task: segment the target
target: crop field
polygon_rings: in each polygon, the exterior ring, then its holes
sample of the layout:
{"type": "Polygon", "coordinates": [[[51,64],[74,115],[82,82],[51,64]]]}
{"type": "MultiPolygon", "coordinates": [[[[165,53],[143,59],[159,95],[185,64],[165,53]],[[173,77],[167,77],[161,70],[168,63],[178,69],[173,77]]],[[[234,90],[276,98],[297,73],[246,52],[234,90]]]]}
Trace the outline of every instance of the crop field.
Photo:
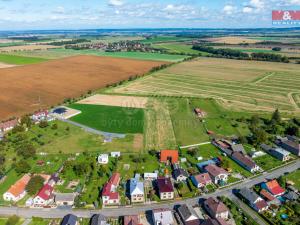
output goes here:
{"type": "Polygon", "coordinates": [[[130,133],[143,133],[144,111],[141,109],[110,106],[91,105],[85,104],[71,104],[70,107],[81,111],[82,113],[78,115],[71,118],[71,120],[90,127],[98,130],[106,132],[127,134],[130,133]]]}
{"type": "Polygon", "coordinates": [[[51,60],[47,62],[31,65],[9,68],[0,69],[0,88],[3,94],[0,98],[0,118],[3,119],[32,112],[41,108],[44,108],[59,104],[67,98],[79,97],[80,95],[85,93],[89,90],[95,90],[110,84],[124,80],[134,75],[144,74],[154,67],[163,64],[162,62],[136,60],[93,56],[77,56],[68,58],[56,60],[51,60]]]}
{"type": "Polygon", "coordinates": [[[199,54],[199,51],[192,49],[193,46],[192,45],[188,45],[183,43],[163,43],[161,44],[153,44],[152,47],[166,50],[173,53],[182,54],[199,54]]]}
{"type": "Polygon", "coordinates": [[[0,54],[0,63],[10,64],[15,65],[20,65],[31,64],[43,62],[47,61],[47,59],[34,57],[30,57],[20,56],[4,54],[0,54]]]}
{"type": "Polygon", "coordinates": [[[210,38],[205,39],[205,40],[213,43],[228,44],[234,44],[247,43],[251,44],[259,42],[259,40],[251,39],[246,37],[238,36],[228,36],[226,37],[210,38]]]}
{"type": "Polygon", "coordinates": [[[57,46],[49,45],[40,45],[36,44],[32,45],[33,44],[29,45],[18,45],[14,46],[0,47],[0,52],[8,52],[23,51],[30,50],[28,51],[39,50],[45,50],[49,49],[58,48],[57,46]]]}
{"type": "Polygon", "coordinates": [[[200,58],[195,60],[174,65],[168,68],[131,82],[125,84],[114,89],[108,90],[108,92],[139,95],[158,96],[175,96],[215,98],[227,108],[234,109],[243,109],[257,111],[257,110],[272,111],[277,108],[283,111],[298,113],[300,110],[299,105],[300,65],[292,64],[247,61],[209,58],[200,58]]]}
{"type": "Polygon", "coordinates": [[[40,57],[50,59],[64,58],[65,57],[80,55],[89,55],[102,56],[122,58],[127,58],[132,59],[157,61],[176,62],[181,61],[187,57],[188,56],[179,55],[165,54],[155,53],[133,52],[106,52],[94,50],[82,50],[62,49],[49,49],[51,50],[31,51],[26,51],[13,53],[23,56],[36,57],[40,57]]]}
{"type": "Polygon", "coordinates": [[[158,36],[156,37],[152,37],[148,39],[143,40],[140,42],[147,44],[163,43],[168,42],[173,42],[186,41],[190,41],[194,39],[190,38],[183,37],[169,36],[158,36]]]}

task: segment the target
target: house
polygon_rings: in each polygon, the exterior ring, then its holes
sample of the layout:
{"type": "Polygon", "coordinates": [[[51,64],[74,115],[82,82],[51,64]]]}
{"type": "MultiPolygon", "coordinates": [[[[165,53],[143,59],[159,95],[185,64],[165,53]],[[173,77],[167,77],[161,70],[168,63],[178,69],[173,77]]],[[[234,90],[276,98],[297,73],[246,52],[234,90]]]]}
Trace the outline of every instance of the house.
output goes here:
{"type": "Polygon", "coordinates": [[[138,225],[140,224],[139,217],[138,215],[127,215],[125,216],[124,217],[124,223],[122,224],[127,225],[138,225]]]}
{"type": "Polygon", "coordinates": [[[273,180],[272,180],[268,182],[265,182],[260,186],[264,189],[268,191],[275,197],[283,195],[285,192],[285,191],[278,183],[276,179],[275,179],[273,180]]]}
{"type": "Polygon", "coordinates": [[[271,155],[279,160],[284,161],[288,161],[290,158],[290,152],[287,151],[281,148],[272,148],[267,152],[271,155]]]}
{"type": "Polygon", "coordinates": [[[228,219],[229,215],[229,211],[227,207],[220,201],[212,197],[211,197],[204,201],[204,207],[208,213],[212,218],[217,218],[226,219],[224,220],[228,219]]]}
{"type": "Polygon", "coordinates": [[[121,156],[121,152],[111,152],[111,157],[115,158],[119,158],[121,156]]]}
{"type": "Polygon", "coordinates": [[[187,172],[184,169],[180,168],[175,168],[173,171],[173,175],[174,179],[178,182],[186,181],[186,180],[189,176],[187,172]]]}
{"type": "Polygon", "coordinates": [[[240,152],[244,154],[246,154],[246,152],[242,144],[233,144],[235,145],[231,145],[231,148],[233,152],[240,152]]]}
{"type": "Polygon", "coordinates": [[[158,176],[158,174],[156,173],[144,173],[144,180],[151,181],[156,180],[158,176]]]}
{"type": "Polygon", "coordinates": [[[41,111],[36,111],[31,117],[32,120],[36,123],[37,123],[41,121],[50,121],[54,120],[54,117],[50,116],[49,111],[47,110],[39,110],[41,111]]]}
{"type": "Polygon", "coordinates": [[[42,207],[47,206],[53,203],[54,201],[53,187],[48,184],[45,184],[35,197],[34,196],[33,202],[34,206],[38,207],[42,207]]]}
{"type": "Polygon", "coordinates": [[[54,199],[55,204],[58,206],[72,206],[74,205],[74,201],[76,196],[74,193],[56,193],[54,199]]]}
{"type": "Polygon", "coordinates": [[[57,173],[52,174],[48,182],[48,184],[53,187],[54,187],[54,185],[58,183],[60,180],[58,171],[57,173]]]}
{"type": "Polygon", "coordinates": [[[212,142],[212,144],[218,148],[225,153],[225,154],[230,156],[232,153],[233,152],[231,148],[232,144],[230,141],[224,140],[218,140],[214,139],[212,142]]]}
{"type": "Polygon", "coordinates": [[[137,203],[144,202],[145,197],[144,194],[144,183],[140,181],[140,177],[137,173],[135,176],[135,178],[130,178],[130,192],[131,202],[133,203],[137,203]]]}
{"type": "Polygon", "coordinates": [[[259,213],[268,209],[268,205],[266,201],[264,200],[252,190],[248,188],[241,188],[239,192],[240,196],[246,200],[250,207],[252,207],[255,211],[259,212],[259,213]]]}
{"type": "Polygon", "coordinates": [[[109,158],[108,154],[100,154],[98,157],[98,163],[101,164],[108,164],[109,160],[109,158]]]}
{"type": "Polygon", "coordinates": [[[178,163],[179,157],[178,151],[176,150],[161,150],[160,155],[160,162],[163,163],[167,163],[167,164],[171,163],[173,164],[178,163]]]}
{"type": "Polygon", "coordinates": [[[18,125],[18,119],[14,119],[4,122],[0,123],[0,131],[5,132],[6,132],[13,129],[14,127],[18,125]]]}
{"type": "Polygon", "coordinates": [[[280,200],[275,197],[274,196],[264,189],[263,188],[260,192],[260,196],[266,201],[269,206],[273,205],[277,205],[277,206],[281,205],[281,204],[280,200]]]}
{"type": "Polygon", "coordinates": [[[5,136],[3,132],[0,130],[0,141],[2,141],[3,140],[5,136]]]}
{"type": "Polygon", "coordinates": [[[289,201],[297,201],[299,199],[299,195],[295,192],[293,191],[289,191],[283,195],[284,198],[289,201]]]}
{"type": "Polygon", "coordinates": [[[227,173],[224,169],[213,164],[212,164],[205,167],[205,171],[209,174],[214,184],[218,184],[222,185],[226,184],[228,177],[228,171],[227,173]]]}
{"type": "Polygon", "coordinates": [[[300,139],[294,136],[292,136],[286,135],[288,136],[284,138],[280,137],[276,140],[276,144],[295,155],[300,156],[300,139]]]}
{"type": "Polygon", "coordinates": [[[174,225],[175,223],[173,216],[172,211],[168,209],[155,209],[152,211],[152,215],[153,223],[155,225],[174,225]]]}
{"type": "Polygon", "coordinates": [[[250,158],[255,158],[265,155],[266,153],[262,151],[252,151],[248,154],[252,157],[250,158]]]}
{"type": "Polygon", "coordinates": [[[210,160],[204,161],[196,164],[198,169],[201,171],[204,171],[204,169],[206,166],[214,164],[215,165],[216,163],[217,162],[211,159],[210,160]]]}
{"type": "Polygon", "coordinates": [[[203,225],[228,225],[228,223],[224,220],[220,218],[216,219],[209,218],[207,219],[202,223],[200,224],[203,225]]]}
{"type": "Polygon", "coordinates": [[[212,180],[209,174],[207,173],[200,173],[202,174],[195,175],[191,177],[192,184],[193,183],[197,188],[201,188],[206,186],[207,185],[212,184],[212,180]]]}
{"type": "Polygon", "coordinates": [[[169,200],[174,198],[174,188],[170,178],[164,177],[158,177],[157,181],[157,185],[159,194],[161,200],[169,200]]]}
{"type": "Polygon", "coordinates": [[[103,205],[118,205],[120,202],[120,198],[117,188],[119,186],[120,178],[120,174],[118,173],[114,173],[111,177],[109,181],[104,185],[102,192],[102,197],[103,205]]]}
{"type": "Polygon", "coordinates": [[[188,224],[196,223],[200,224],[199,222],[199,218],[193,213],[191,211],[186,204],[184,204],[180,206],[177,209],[177,211],[183,223],[183,224],[187,225],[188,224]]]}
{"type": "Polygon", "coordinates": [[[16,202],[22,199],[26,194],[26,189],[25,191],[26,186],[30,180],[30,176],[27,174],[25,174],[25,175],[9,188],[3,195],[3,199],[6,201],[11,201],[16,202]]]}
{"type": "Polygon", "coordinates": [[[77,225],[79,224],[77,220],[78,220],[77,216],[76,216],[72,214],[67,214],[69,215],[66,215],[63,219],[61,223],[61,225],[77,225]]]}
{"type": "Polygon", "coordinates": [[[240,152],[233,152],[231,156],[231,158],[235,161],[241,166],[252,173],[256,172],[260,170],[260,168],[253,160],[242,153],[240,152]]]}
{"type": "Polygon", "coordinates": [[[89,224],[94,225],[107,225],[107,222],[106,217],[105,217],[101,214],[94,214],[91,219],[91,223],[89,224]]]}

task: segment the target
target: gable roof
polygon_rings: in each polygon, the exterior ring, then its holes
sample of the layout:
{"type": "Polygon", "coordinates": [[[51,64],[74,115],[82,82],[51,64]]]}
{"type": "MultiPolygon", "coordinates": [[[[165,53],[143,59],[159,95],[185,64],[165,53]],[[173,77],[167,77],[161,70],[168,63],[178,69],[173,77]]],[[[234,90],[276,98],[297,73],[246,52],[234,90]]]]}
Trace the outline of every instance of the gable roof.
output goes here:
{"type": "Polygon", "coordinates": [[[208,198],[205,202],[205,203],[214,214],[222,213],[223,212],[227,212],[228,210],[228,209],[224,204],[224,203],[212,197],[208,198]]]}
{"type": "Polygon", "coordinates": [[[161,150],[160,155],[160,161],[163,162],[167,161],[169,157],[170,159],[171,157],[172,163],[176,163],[178,162],[179,154],[178,155],[178,150],[161,150]]]}
{"type": "Polygon", "coordinates": [[[260,195],[264,197],[267,201],[272,201],[276,199],[276,198],[267,191],[264,189],[263,188],[260,192],[260,195]]]}
{"type": "Polygon", "coordinates": [[[91,221],[91,225],[106,225],[106,218],[101,214],[95,214],[94,216],[93,214],[91,221]]]}
{"type": "Polygon", "coordinates": [[[169,192],[173,192],[174,190],[173,185],[170,178],[163,177],[159,177],[157,180],[157,185],[160,193],[169,192]]]}
{"type": "Polygon", "coordinates": [[[121,177],[120,173],[113,173],[109,181],[111,183],[113,184],[111,185],[118,186],[119,185],[120,179],[120,175],[121,177]]]}
{"type": "Polygon", "coordinates": [[[228,225],[227,223],[224,219],[220,218],[215,219],[209,218],[207,219],[202,223],[200,224],[203,225],[228,225]]]}
{"type": "Polygon", "coordinates": [[[181,218],[184,222],[195,220],[199,219],[190,211],[190,210],[186,204],[181,205],[180,208],[179,206],[177,210],[181,218]]]}
{"type": "Polygon", "coordinates": [[[197,181],[199,183],[204,184],[208,183],[212,181],[211,178],[208,173],[203,173],[193,176],[196,182],[197,181]]]}
{"type": "Polygon", "coordinates": [[[180,168],[176,168],[173,172],[173,174],[176,180],[179,176],[181,176],[188,177],[189,175],[188,174],[184,169],[180,168]]]}
{"type": "Polygon", "coordinates": [[[137,178],[131,178],[130,181],[130,195],[143,195],[144,193],[144,183],[138,180],[140,179],[137,178]]]}
{"type": "Polygon", "coordinates": [[[42,188],[38,193],[37,196],[44,200],[48,200],[52,198],[53,194],[53,187],[48,184],[45,184],[42,188]]]}
{"type": "Polygon", "coordinates": [[[278,195],[284,193],[285,191],[278,183],[276,179],[270,181],[266,183],[265,182],[266,186],[271,193],[271,194],[276,195],[278,195]]]}
{"type": "Polygon", "coordinates": [[[252,190],[248,188],[244,188],[240,189],[239,193],[246,199],[251,203],[254,203],[258,199],[260,198],[258,194],[257,194],[252,190]]]}
{"type": "Polygon", "coordinates": [[[244,153],[238,152],[234,152],[233,154],[232,152],[232,157],[234,158],[245,165],[250,168],[252,168],[256,166],[255,162],[248,157],[243,154],[244,153]]]}
{"type": "Polygon", "coordinates": [[[155,209],[153,210],[152,210],[154,221],[155,224],[159,224],[163,225],[174,224],[174,220],[173,218],[172,211],[168,209],[155,209]]]}
{"type": "Polygon", "coordinates": [[[245,150],[242,144],[234,144],[236,145],[232,145],[231,147],[234,152],[240,152],[245,153],[245,150]]]}
{"type": "Polygon", "coordinates": [[[210,165],[211,164],[216,164],[216,162],[214,160],[210,159],[211,160],[207,160],[196,164],[199,169],[201,170],[206,166],[210,165]]]}
{"type": "Polygon", "coordinates": [[[5,122],[0,123],[0,130],[4,130],[9,128],[14,127],[18,124],[18,120],[16,119],[12,119],[14,120],[10,120],[5,122]]]}
{"type": "Polygon", "coordinates": [[[136,215],[126,215],[128,216],[124,216],[124,223],[122,224],[127,225],[138,225],[139,223],[139,217],[136,215]]]}
{"type": "Polygon", "coordinates": [[[16,197],[17,197],[22,194],[25,190],[25,188],[28,183],[30,179],[30,176],[27,174],[26,174],[21,178],[13,185],[9,188],[7,192],[11,194],[16,197]]]}
{"type": "Polygon", "coordinates": [[[72,214],[69,214],[65,216],[62,221],[61,225],[76,225],[77,220],[77,216],[76,216],[72,214]]]}
{"type": "Polygon", "coordinates": [[[213,164],[211,164],[207,166],[206,165],[205,169],[209,174],[215,177],[221,174],[225,174],[228,175],[228,172],[224,170],[224,169],[213,164]]]}

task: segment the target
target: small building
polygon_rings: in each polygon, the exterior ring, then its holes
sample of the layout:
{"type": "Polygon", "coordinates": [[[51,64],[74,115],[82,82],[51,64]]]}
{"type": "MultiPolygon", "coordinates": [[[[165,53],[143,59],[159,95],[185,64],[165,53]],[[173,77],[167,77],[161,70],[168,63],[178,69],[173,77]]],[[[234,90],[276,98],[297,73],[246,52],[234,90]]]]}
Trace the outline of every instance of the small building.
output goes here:
{"type": "Polygon", "coordinates": [[[235,161],[241,166],[252,173],[256,172],[260,170],[260,168],[253,160],[242,153],[240,152],[233,152],[231,156],[234,161],[235,161]]]}
{"type": "Polygon", "coordinates": [[[274,205],[278,206],[282,204],[281,203],[280,200],[275,197],[267,191],[264,189],[263,188],[260,192],[260,196],[266,201],[269,206],[274,205]]]}
{"type": "Polygon", "coordinates": [[[140,223],[139,216],[137,215],[127,215],[125,216],[124,217],[124,223],[122,224],[127,225],[139,225],[140,223]]]}
{"type": "Polygon", "coordinates": [[[255,158],[265,155],[266,153],[262,151],[251,151],[251,153],[249,155],[252,157],[250,158],[255,158]]]}
{"type": "Polygon", "coordinates": [[[33,203],[35,207],[42,207],[47,206],[55,202],[54,201],[53,187],[48,184],[45,184],[35,197],[33,200],[33,203]]]}
{"type": "Polygon", "coordinates": [[[31,118],[33,121],[33,122],[37,123],[43,121],[53,121],[54,119],[55,118],[50,115],[48,110],[40,110],[35,112],[34,113],[31,117],[31,118]]]}
{"type": "Polygon", "coordinates": [[[119,205],[120,203],[120,197],[117,189],[119,185],[120,181],[120,174],[118,173],[114,173],[111,177],[109,181],[105,184],[102,190],[102,201],[104,206],[109,205],[119,205]]]}
{"type": "Polygon", "coordinates": [[[109,160],[109,158],[108,154],[100,154],[98,157],[98,163],[101,164],[108,164],[109,160]]]}
{"type": "Polygon", "coordinates": [[[136,178],[131,178],[130,181],[130,192],[131,202],[134,203],[140,203],[144,202],[145,198],[144,193],[144,183],[140,181],[140,177],[137,173],[135,177],[136,178]]]}
{"type": "Polygon", "coordinates": [[[157,185],[159,194],[161,200],[169,200],[174,199],[174,188],[170,178],[164,177],[158,177],[157,181],[157,185]]]}
{"type": "Polygon", "coordinates": [[[201,171],[204,171],[204,168],[209,165],[213,165],[211,164],[215,165],[216,163],[217,162],[211,159],[209,160],[207,160],[196,164],[198,169],[201,171]]]}
{"type": "Polygon", "coordinates": [[[157,179],[158,178],[158,174],[156,173],[144,173],[144,180],[151,181],[153,181],[157,179]]]}
{"type": "Polygon", "coordinates": [[[179,157],[178,151],[176,150],[161,150],[160,155],[160,161],[161,163],[165,163],[170,164],[168,163],[174,164],[178,163],[179,157]]]}
{"type": "Polygon", "coordinates": [[[121,156],[121,152],[111,152],[111,157],[115,158],[119,158],[121,156]]]}
{"type": "Polygon", "coordinates": [[[272,181],[262,183],[261,187],[269,192],[275,197],[277,197],[282,195],[286,192],[285,191],[279,184],[275,178],[274,180],[270,180],[272,181]]]}
{"type": "Polygon", "coordinates": [[[205,167],[205,171],[209,174],[214,184],[216,184],[223,185],[227,183],[228,177],[228,172],[224,170],[224,169],[213,164],[212,164],[205,167]]]}
{"type": "Polygon", "coordinates": [[[58,206],[72,206],[74,205],[74,201],[76,196],[74,193],[56,193],[54,199],[55,204],[58,206]]]}
{"type": "Polygon", "coordinates": [[[216,219],[209,218],[205,220],[200,224],[203,225],[228,225],[228,224],[225,220],[220,218],[216,219]]]}
{"type": "Polygon", "coordinates": [[[89,224],[94,225],[107,225],[107,222],[106,217],[101,214],[94,214],[91,219],[91,223],[89,224]]]}
{"type": "Polygon", "coordinates": [[[206,112],[199,108],[195,108],[194,111],[196,115],[200,118],[201,118],[205,117],[206,113],[206,112]]]}
{"type": "Polygon", "coordinates": [[[9,201],[16,202],[22,199],[26,194],[26,189],[25,191],[26,186],[30,180],[30,176],[27,174],[26,174],[14,184],[3,194],[3,198],[5,201],[9,201]]]}
{"type": "Polygon", "coordinates": [[[19,121],[17,120],[19,119],[14,119],[10,120],[0,123],[0,131],[2,132],[6,132],[11,130],[16,126],[17,126],[19,121]]]}
{"type": "Polygon", "coordinates": [[[200,224],[200,221],[198,217],[193,213],[191,211],[186,204],[184,204],[180,206],[177,209],[177,211],[184,225],[191,225],[192,223],[195,224],[197,223],[200,224]]]}
{"type": "Polygon", "coordinates": [[[78,221],[76,220],[78,220],[77,216],[73,215],[74,214],[70,214],[66,215],[63,219],[61,223],[61,225],[78,225],[78,221]]]}
{"type": "Polygon", "coordinates": [[[290,158],[290,152],[287,151],[281,148],[272,148],[267,152],[271,155],[281,161],[288,161],[290,158]]]}
{"type": "Polygon", "coordinates": [[[175,223],[172,211],[168,209],[155,209],[152,211],[152,215],[153,223],[155,225],[175,225],[175,223]]]}
{"type": "Polygon", "coordinates": [[[212,184],[212,180],[209,174],[207,173],[200,173],[202,174],[195,175],[191,177],[191,180],[194,185],[198,188],[202,188],[206,186],[207,185],[212,184]]]}
{"type": "Polygon", "coordinates": [[[242,144],[233,144],[235,145],[231,145],[231,148],[233,152],[240,152],[244,154],[246,154],[246,152],[242,144]]]}
{"type": "Polygon", "coordinates": [[[299,195],[295,192],[293,191],[289,191],[283,195],[284,198],[289,201],[297,201],[299,199],[299,195]]]}
{"type": "Polygon", "coordinates": [[[251,190],[248,188],[241,188],[239,192],[240,196],[246,200],[249,206],[253,208],[255,211],[259,212],[259,213],[264,211],[268,209],[268,205],[265,200],[264,200],[252,190],[251,190]]]}
{"type": "Polygon", "coordinates": [[[204,207],[208,213],[212,218],[217,218],[226,219],[224,220],[228,219],[229,215],[229,211],[227,207],[220,201],[212,197],[211,197],[204,201],[204,207]]]}
{"type": "Polygon", "coordinates": [[[189,176],[187,172],[183,169],[181,168],[177,168],[173,170],[173,175],[174,179],[178,182],[186,181],[189,176]]]}
{"type": "Polygon", "coordinates": [[[280,137],[276,140],[276,144],[283,148],[284,149],[288,151],[297,156],[300,156],[300,139],[297,137],[288,135],[284,138],[280,137]]]}

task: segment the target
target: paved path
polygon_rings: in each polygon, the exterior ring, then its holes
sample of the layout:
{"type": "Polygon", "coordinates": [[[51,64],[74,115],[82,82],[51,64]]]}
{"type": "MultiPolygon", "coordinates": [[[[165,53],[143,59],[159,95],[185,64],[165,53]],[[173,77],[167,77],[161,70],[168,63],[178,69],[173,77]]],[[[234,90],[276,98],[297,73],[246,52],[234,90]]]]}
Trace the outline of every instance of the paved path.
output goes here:
{"type": "Polygon", "coordinates": [[[204,145],[211,144],[211,142],[202,142],[204,143],[200,143],[186,146],[181,146],[178,148],[183,149],[193,147],[204,145]]]}
{"type": "Polygon", "coordinates": [[[29,218],[25,220],[22,225],[27,225],[31,223],[32,219],[29,218]]]}
{"type": "Polygon", "coordinates": [[[232,194],[230,197],[232,201],[242,209],[251,217],[259,224],[262,225],[267,225],[267,224],[259,215],[243,202],[238,198],[234,195],[232,194]]]}
{"type": "Polygon", "coordinates": [[[292,163],[278,169],[274,170],[269,173],[266,173],[251,179],[247,179],[240,183],[222,189],[218,189],[216,192],[208,194],[203,194],[202,196],[194,198],[184,200],[168,202],[168,203],[146,205],[114,208],[98,210],[71,209],[32,209],[28,208],[6,207],[0,207],[0,215],[17,215],[26,218],[30,218],[34,216],[38,217],[49,218],[61,218],[70,213],[77,215],[79,217],[89,218],[96,213],[100,213],[106,216],[111,217],[121,216],[133,214],[142,213],[153,209],[162,208],[172,208],[176,205],[181,204],[195,205],[199,203],[199,198],[204,198],[220,196],[225,196],[230,197],[232,194],[232,189],[239,189],[243,187],[250,187],[258,183],[262,182],[266,179],[272,179],[278,177],[282,175],[286,172],[291,172],[296,170],[300,168],[300,159],[292,163]]]}

